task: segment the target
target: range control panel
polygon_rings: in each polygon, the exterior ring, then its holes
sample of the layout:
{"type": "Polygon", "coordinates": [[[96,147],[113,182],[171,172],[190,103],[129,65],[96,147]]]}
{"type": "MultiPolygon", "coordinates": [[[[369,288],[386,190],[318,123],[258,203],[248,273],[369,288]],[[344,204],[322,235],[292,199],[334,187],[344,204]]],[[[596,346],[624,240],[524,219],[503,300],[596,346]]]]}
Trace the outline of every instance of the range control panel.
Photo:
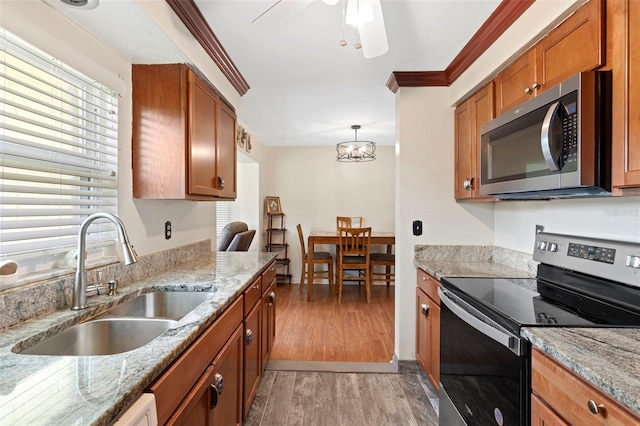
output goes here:
{"type": "Polygon", "coordinates": [[[536,232],[533,259],[539,262],[627,284],[636,287],[640,287],[640,243],[609,240],[544,232],[540,230],[536,232]]]}
{"type": "Polygon", "coordinates": [[[616,250],[611,248],[593,246],[573,243],[569,243],[567,255],[570,256],[606,263],[613,264],[614,262],[616,250]]]}

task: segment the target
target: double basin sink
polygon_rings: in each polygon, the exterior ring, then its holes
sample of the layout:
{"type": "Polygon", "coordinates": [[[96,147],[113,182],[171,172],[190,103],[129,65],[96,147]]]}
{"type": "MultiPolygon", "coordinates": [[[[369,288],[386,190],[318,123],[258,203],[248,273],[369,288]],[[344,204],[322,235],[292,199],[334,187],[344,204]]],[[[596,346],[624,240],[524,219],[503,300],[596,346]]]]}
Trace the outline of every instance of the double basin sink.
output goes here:
{"type": "Polygon", "coordinates": [[[85,322],[73,326],[28,348],[19,351],[20,354],[35,355],[74,356],[111,355],[136,349],[150,342],[171,328],[176,326],[179,320],[211,296],[210,292],[176,292],[168,291],[146,293],[115,306],[104,313],[85,322]]]}

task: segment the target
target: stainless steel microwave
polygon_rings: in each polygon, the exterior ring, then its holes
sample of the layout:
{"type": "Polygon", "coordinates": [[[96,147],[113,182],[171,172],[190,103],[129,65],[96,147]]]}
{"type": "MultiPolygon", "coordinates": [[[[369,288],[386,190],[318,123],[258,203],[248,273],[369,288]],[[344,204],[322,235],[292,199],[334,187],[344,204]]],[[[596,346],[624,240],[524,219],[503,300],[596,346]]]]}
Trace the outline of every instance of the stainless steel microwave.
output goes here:
{"type": "Polygon", "coordinates": [[[590,71],[578,74],[489,122],[481,127],[480,192],[502,199],[534,199],[577,196],[610,195],[611,159],[611,72],[590,71]]]}

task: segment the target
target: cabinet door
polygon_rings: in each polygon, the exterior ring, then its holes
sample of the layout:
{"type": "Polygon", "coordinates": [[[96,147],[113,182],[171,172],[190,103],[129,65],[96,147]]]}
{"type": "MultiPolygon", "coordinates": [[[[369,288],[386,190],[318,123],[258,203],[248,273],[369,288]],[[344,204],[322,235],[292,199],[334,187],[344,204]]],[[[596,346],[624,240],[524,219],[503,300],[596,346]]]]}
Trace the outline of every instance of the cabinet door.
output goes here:
{"type": "Polygon", "coordinates": [[[429,361],[430,369],[428,376],[435,390],[439,388],[440,360],[440,308],[432,299],[428,298],[429,308],[428,314],[429,330],[428,336],[429,344],[429,361]]]}
{"type": "MultiPolygon", "coordinates": [[[[216,358],[213,363],[215,373],[222,377],[223,389],[218,394],[217,404],[212,410],[212,426],[242,425],[242,414],[243,394],[242,390],[243,382],[242,370],[243,360],[243,327],[239,326],[225,348],[216,358]]],[[[209,392],[216,392],[212,387],[209,392]]],[[[216,395],[211,394],[213,400],[216,395]]],[[[210,405],[215,401],[212,400],[210,405]]]]}
{"type": "MultiPolygon", "coordinates": [[[[640,97],[636,95],[640,92],[640,2],[632,0],[616,0],[613,4],[613,47],[614,51],[613,60],[613,155],[612,159],[613,169],[612,185],[619,189],[640,188],[640,97]]],[[[634,194],[640,193],[636,189],[634,194]]]]}
{"type": "Polygon", "coordinates": [[[480,162],[481,144],[480,133],[481,127],[495,117],[494,110],[494,85],[492,81],[486,86],[475,94],[471,99],[471,131],[473,132],[471,136],[471,165],[473,173],[471,180],[471,186],[472,198],[475,200],[486,200],[495,201],[496,199],[492,197],[480,194],[480,181],[481,177],[480,162]]]}
{"type": "Polygon", "coordinates": [[[261,347],[261,303],[257,303],[245,318],[244,323],[244,366],[243,370],[244,374],[244,399],[243,418],[246,417],[261,378],[261,357],[260,353],[261,347]]]}
{"type": "Polygon", "coordinates": [[[495,79],[495,101],[496,115],[500,115],[528,100],[534,95],[534,89],[531,85],[535,82],[536,76],[536,59],[535,49],[530,49],[514,62],[497,75],[495,79]]]}
{"type": "Polygon", "coordinates": [[[211,364],[168,421],[166,425],[205,426],[219,426],[241,425],[242,394],[241,390],[242,344],[242,326],[239,326],[211,364]]]}
{"type": "Polygon", "coordinates": [[[212,89],[196,76],[193,72],[189,71],[188,76],[189,86],[188,107],[188,172],[188,194],[193,195],[218,196],[216,161],[216,113],[219,101],[212,89]]]}
{"type": "Polygon", "coordinates": [[[454,195],[457,201],[471,199],[478,200],[495,201],[493,197],[480,194],[480,156],[481,148],[480,127],[494,118],[494,83],[491,82],[462,104],[456,108],[455,117],[455,186],[454,195]]]}
{"type": "Polygon", "coordinates": [[[429,319],[425,312],[429,308],[428,296],[420,288],[416,288],[416,358],[426,375],[428,375],[430,371],[429,340],[428,342],[429,328],[429,319]]]}
{"type": "Polygon", "coordinates": [[[469,99],[455,109],[455,164],[454,195],[456,200],[468,199],[472,197],[471,182],[473,171],[471,153],[472,146],[471,129],[471,114],[470,101],[469,99]]]}
{"type": "Polygon", "coordinates": [[[217,123],[218,127],[217,132],[216,149],[217,165],[217,186],[219,190],[219,197],[236,199],[237,184],[236,181],[236,114],[228,105],[219,99],[219,107],[217,113],[217,123]]]}
{"type": "Polygon", "coordinates": [[[560,417],[535,395],[531,394],[531,426],[569,426],[560,417]]]}
{"type": "Polygon", "coordinates": [[[560,83],[566,79],[580,72],[592,70],[603,64],[603,15],[602,10],[604,6],[601,0],[592,0],[583,6],[536,45],[536,74],[537,94],[560,83]]]}
{"type": "Polygon", "coordinates": [[[262,363],[264,369],[267,361],[271,353],[275,336],[275,329],[276,289],[276,281],[274,276],[269,286],[263,294],[262,301],[262,331],[261,335],[262,341],[261,345],[262,363]]]}

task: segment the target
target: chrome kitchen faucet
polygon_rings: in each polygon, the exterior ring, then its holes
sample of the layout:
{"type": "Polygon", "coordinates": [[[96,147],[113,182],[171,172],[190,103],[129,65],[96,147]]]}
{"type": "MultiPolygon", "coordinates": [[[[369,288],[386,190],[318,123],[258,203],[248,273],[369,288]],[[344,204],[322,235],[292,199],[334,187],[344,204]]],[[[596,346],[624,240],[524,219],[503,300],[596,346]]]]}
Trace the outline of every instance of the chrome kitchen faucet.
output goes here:
{"type": "Polygon", "coordinates": [[[98,219],[107,219],[114,223],[118,231],[119,239],[122,245],[124,260],[124,265],[129,265],[137,262],[137,256],[133,248],[128,239],[124,225],[118,217],[110,213],[95,213],[85,219],[80,228],[78,236],[78,255],[77,268],[73,290],[73,300],[71,310],[78,310],[88,308],[87,302],[85,264],[85,259],[86,233],[89,226],[92,222],[98,219]]]}

